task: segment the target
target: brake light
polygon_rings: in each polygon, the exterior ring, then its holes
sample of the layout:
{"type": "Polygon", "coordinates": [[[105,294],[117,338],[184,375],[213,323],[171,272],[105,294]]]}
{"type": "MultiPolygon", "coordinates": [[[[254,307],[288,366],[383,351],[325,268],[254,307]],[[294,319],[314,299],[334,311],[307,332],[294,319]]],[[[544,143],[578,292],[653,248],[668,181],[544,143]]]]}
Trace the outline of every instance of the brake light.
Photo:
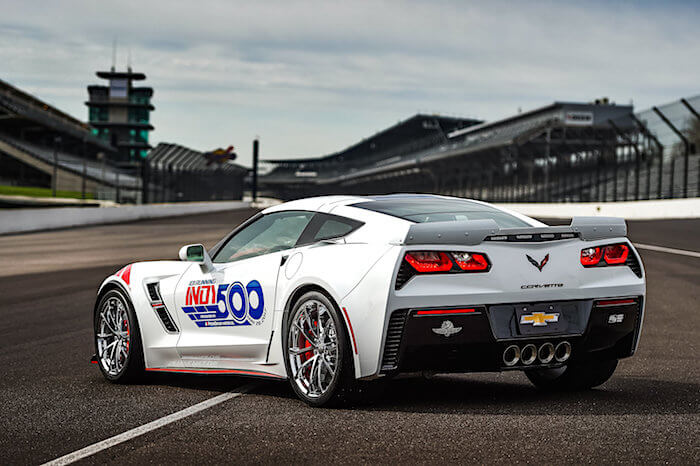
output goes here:
{"type": "Polygon", "coordinates": [[[604,252],[604,259],[607,264],[611,265],[624,264],[626,261],[628,256],[629,250],[628,246],[624,244],[616,244],[614,245],[606,246],[604,252]]]}
{"type": "Polygon", "coordinates": [[[597,247],[592,247],[581,250],[581,255],[580,259],[581,263],[584,267],[590,267],[612,265],[622,265],[626,264],[629,254],[629,246],[624,243],[620,243],[616,244],[608,245],[597,247]]]}
{"type": "Polygon", "coordinates": [[[581,263],[584,267],[588,267],[597,265],[600,261],[603,254],[602,248],[598,247],[591,247],[591,248],[582,249],[580,259],[581,263]]]}
{"type": "Polygon", "coordinates": [[[456,263],[462,270],[469,271],[483,271],[488,269],[489,263],[487,259],[481,254],[465,252],[453,252],[452,255],[456,263]]]}
{"type": "Polygon", "coordinates": [[[443,252],[423,251],[412,251],[406,253],[405,257],[406,261],[410,263],[416,271],[425,273],[426,272],[445,272],[451,270],[453,266],[453,263],[447,254],[443,252]]]}

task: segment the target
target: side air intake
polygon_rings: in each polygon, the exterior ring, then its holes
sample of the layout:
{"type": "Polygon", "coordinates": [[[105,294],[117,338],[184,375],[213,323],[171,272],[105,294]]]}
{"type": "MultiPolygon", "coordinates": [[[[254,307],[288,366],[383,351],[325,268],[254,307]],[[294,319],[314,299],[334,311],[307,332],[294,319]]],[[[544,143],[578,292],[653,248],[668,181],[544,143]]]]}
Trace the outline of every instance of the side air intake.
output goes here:
{"type": "Polygon", "coordinates": [[[168,332],[173,333],[177,333],[178,329],[167,310],[163,305],[154,309],[164,327],[168,332]]]}
{"type": "Polygon", "coordinates": [[[170,333],[178,333],[179,330],[173,319],[163,302],[160,292],[159,282],[151,282],[146,284],[146,287],[150,303],[153,309],[160,321],[166,331],[170,333]]]}

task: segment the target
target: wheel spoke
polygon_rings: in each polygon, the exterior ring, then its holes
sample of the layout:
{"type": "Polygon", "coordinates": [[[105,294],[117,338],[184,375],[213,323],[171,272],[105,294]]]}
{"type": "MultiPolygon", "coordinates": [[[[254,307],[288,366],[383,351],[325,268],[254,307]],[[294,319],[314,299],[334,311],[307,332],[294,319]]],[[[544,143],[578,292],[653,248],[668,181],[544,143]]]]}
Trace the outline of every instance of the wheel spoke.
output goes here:
{"type": "Polygon", "coordinates": [[[313,347],[307,347],[303,348],[290,348],[289,350],[290,354],[296,355],[303,354],[313,351],[313,347]]]}
{"type": "Polygon", "coordinates": [[[314,339],[313,341],[306,333],[302,327],[301,327],[295,322],[294,326],[299,330],[304,338],[310,343],[313,348],[316,348],[317,346],[314,339]]]}
{"type": "Polygon", "coordinates": [[[313,363],[318,356],[316,355],[315,355],[300,365],[295,375],[295,379],[298,379],[303,376],[303,370],[307,367],[309,363],[313,363]]]}
{"type": "Polygon", "coordinates": [[[322,358],[322,362],[325,364],[327,369],[331,376],[332,377],[334,376],[335,372],[334,368],[331,365],[326,358],[322,358]]]}
{"type": "Polygon", "coordinates": [[[318,338],[317,334],[313,326],[307,309],[304,309],[304,317],[307,325],[310,331],[314,338],[314,340],[317,340],[318,338]]]}
{"type": "Polygon", "coordinates": [[[104,311],[106,312],[101,313],[102,322],[106,325],[109,330],[115,335],[118,335],[118,333],[114,327],[112,325],[109,320],[106,313],[109,311],[104,311]]]}

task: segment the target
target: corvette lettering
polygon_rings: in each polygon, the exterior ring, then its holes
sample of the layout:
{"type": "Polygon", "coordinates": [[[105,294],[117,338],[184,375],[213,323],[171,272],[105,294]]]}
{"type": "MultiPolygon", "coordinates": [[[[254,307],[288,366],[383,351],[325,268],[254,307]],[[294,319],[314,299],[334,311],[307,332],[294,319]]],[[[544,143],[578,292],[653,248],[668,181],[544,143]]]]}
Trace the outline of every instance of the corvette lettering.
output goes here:
{"type": "Polygon", "coordinates": [[[185,305],[181,308],[198,327],[215,327],[260,324],[264,315],[264,298],[261,284],[256,280],[252,280],[245,286],[239,282],[228,284],[200,284],[204,283],[213,283],[213,280],[191,281],[185,293],[185,305]]]}
{"type": "Polygon", "coordinates": [[[564,284],[562,283],[549,283],[547,284],[537,284],[521,285],[520,289],[546,288],[559,288],[564,286],[564,284]]]}

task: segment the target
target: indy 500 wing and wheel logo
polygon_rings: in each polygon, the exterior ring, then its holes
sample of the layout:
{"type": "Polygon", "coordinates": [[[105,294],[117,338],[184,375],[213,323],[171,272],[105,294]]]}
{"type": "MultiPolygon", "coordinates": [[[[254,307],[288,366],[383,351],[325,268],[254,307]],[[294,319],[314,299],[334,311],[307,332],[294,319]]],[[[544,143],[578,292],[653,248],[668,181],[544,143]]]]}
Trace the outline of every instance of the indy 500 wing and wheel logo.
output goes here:
{"type": "Polygon", "coordinates": [[[211,327],[232,326],[257,324],[261,322],[264,316],[264,298],[261,284],[256,280],[252,280],[245,286],[240,282],[234,282],[230,284],[216,284],[211,280],[191,281],[185,296],[185,304],[182,308],[183,312],[199,327],[211,327]]]}

